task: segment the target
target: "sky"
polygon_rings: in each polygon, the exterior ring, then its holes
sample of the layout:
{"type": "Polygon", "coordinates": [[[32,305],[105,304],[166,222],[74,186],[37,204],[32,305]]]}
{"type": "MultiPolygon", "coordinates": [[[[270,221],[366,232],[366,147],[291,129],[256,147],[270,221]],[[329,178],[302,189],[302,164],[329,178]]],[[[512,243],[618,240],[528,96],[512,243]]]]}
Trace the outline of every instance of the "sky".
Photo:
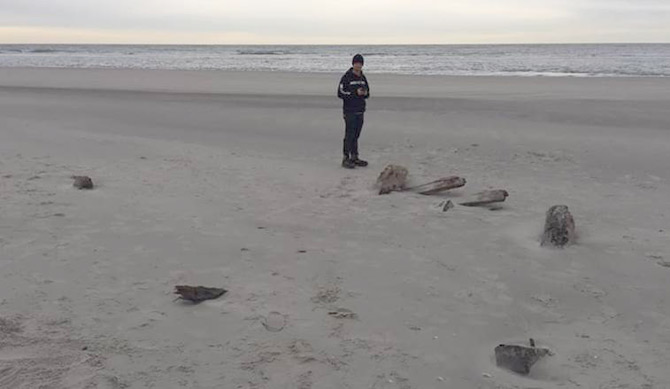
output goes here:
{"type": "Polygon", "coordinates": [[[0,0],[0,43],[88,43],[165,44],[454,44],[509,43],[670,42],[670,0],[356,0],[91,0],[0,0]]]}

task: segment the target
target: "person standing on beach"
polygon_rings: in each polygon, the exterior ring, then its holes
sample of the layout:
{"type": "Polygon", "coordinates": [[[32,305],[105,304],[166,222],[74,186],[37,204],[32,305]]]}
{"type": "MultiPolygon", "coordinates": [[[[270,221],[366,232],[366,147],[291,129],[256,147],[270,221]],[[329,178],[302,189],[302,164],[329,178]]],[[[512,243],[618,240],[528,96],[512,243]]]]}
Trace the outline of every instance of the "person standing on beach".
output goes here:
{"type": "Polygon", "coordinates": [[[341,78],[338,89],[338,97],[343,100],[343,115],[345,123],[345,134],[343,150],[344,155],[342,166],[346,168],[352,169],[358,166],[363,167],[369,165],[366,161],[359,159],[358,146],[358,140],[360,136],[364,121],[364,115],[366,108],[366,101],[369,97],[369,85],[365,76],[362,71],[364,63],[363,55],[357,54],[353,57],[352,66],[341,78]]]}

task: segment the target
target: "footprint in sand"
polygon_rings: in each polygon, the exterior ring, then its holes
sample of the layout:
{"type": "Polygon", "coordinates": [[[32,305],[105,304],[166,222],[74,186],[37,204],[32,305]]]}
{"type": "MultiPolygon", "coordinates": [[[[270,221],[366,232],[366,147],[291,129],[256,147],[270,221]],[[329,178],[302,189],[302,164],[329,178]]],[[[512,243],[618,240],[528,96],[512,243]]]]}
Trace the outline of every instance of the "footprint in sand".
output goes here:
{"type": "Polygon", "coordinates": [[[376,389],[384,389],[388,388],[401,389],[410,389],[413,387],[409,384],[409,380],[395,372],[388,375],[383,374],[378,376],[376,381],[371,388],[376,389]]]}
{"type": "Polygon", "coordinates": [[[296,385],[297,383],[297,389],[311,389],[313,386],[313,378],[312,380],[313,372],[311,371],[307,371],[309,372],[304,373],[299,376],[296,385]]]}
{"type": "Polygon", "coordinates": [[[92,387],[95,374],[99,369],[102,362],[101,358],[90,352],[82,345],[81,341],[67,337],[72,330],[69,326],[69,321],[59,317],[44,317],[39,320],[33,319],[25,323],[23,317],[17,317],[9,319],[1,319],[0,324],[0,388],[49,388],[62,387],[63,382],[72,382],[72,378],[77,377],[81,387],[92,387]],[[49,334],[45,338],[42,334],[49,334]]]}
{"type": "Polygon", "coordinates": [[[328,287],[320,287],[317,292],[315,296],[311,299],[313,303],[318,304],[330,304],[334,303],[338,301],[340,297],[341,289],[336,286],[330,286],[328,287]]]}
{"type": "Polygon", "coordinates": [[[314,351],[310,343],[304,340],[298,340],[293,341],[288,348],[291,355],[295,359],[302,364],[308,363],[312,362],[317,361],[314,351]]]}
{"type": "Polygon", "coordinates": [[[131,387],[129,383],[123,381],[117,377],[113,376],[104,377],[102,382],[98,382],[98,388],[105,389],[122,389],[131,387]]]}
{"type": "Polygon", "coordinates": [[[603,297],[607,296],[607,292],[595,286],[586,280],[585,281],[579,282],[573,285],[574,289],[580,292],[593,297],[598,300],[602,299],[603,297]]]}
{"type": "Polygon", "coordinates": [[[285,328],[287,319],[286,316],[278,312],[271,312],[263,319],[262,324],[267,331],[274,332],[280,332],[285,328]]]}
{"type": "Polygon", "coordinates": [[[321,198],[328,198],[332,197],[341,198],[346,198],[351,197],[351,192],[350,188],[353,181],[354,181],[354,177],[350,176],[346,176],[341,179],[340,183],[333,188],[328,190],[327,192],[320,195],[321,198]]]}

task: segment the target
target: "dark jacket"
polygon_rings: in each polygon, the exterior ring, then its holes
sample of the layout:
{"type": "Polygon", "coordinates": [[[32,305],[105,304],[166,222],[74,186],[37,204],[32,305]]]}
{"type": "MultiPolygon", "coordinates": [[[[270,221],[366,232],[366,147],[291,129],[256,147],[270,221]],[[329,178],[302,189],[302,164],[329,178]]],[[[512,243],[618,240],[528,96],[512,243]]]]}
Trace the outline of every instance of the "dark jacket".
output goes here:
{"type": "Polygon", "coordinates": [[[341,78],[338,88],[338,97],[343,100],[343,109],[344,113],[363,113],[366,109],[366,99],[369,98],[370,92],[370,87],[364,74],[362,72],[360,77],[355,75],[352,67],[341,78]],[[364,88],[366,92],[365,96],[359,96],[356,92],[358,88],[364,88]]]}

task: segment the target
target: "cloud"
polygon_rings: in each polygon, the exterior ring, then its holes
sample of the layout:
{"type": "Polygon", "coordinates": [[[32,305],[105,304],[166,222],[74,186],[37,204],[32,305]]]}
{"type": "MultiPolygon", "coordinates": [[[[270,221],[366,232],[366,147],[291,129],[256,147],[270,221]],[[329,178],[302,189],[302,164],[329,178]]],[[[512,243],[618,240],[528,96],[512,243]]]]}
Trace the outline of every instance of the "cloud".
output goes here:
{"type": "Polygon", "coordinates": [[[606,41],[670,41],[670,4],[665,0],[508,0],[348,0],[330,1],[287,0],[279,1],[257,0],[96,0],[0,0],[0,42],[110,41],[145,43],[254,43],[442,43],[606,41]]]}

